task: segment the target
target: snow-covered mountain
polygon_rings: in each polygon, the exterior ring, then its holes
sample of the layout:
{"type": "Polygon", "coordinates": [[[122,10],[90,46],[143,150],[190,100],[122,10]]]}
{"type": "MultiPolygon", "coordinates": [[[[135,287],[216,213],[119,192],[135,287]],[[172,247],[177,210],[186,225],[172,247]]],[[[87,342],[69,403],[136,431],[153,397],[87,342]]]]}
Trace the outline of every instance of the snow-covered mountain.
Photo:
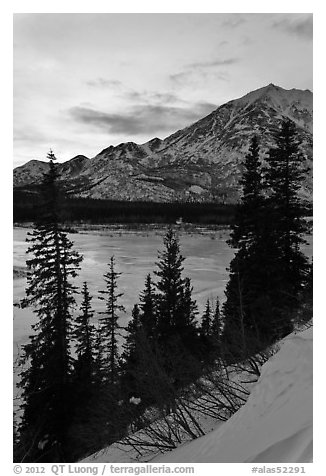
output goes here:
{"type": "MultiPolygon", "coordinates": [[[[289,90],[271,84],[231,101],[221,106],[204,118],[164,139],[155,138],[144,144],[129,142],[106,148],[90,160],[83,156],[78,156],[60,165],[63,180],[68,191],[78,196],[105,199],[130,200],[171,201],[182,199],[199,201],[208,200],[235,202],[239,195],[239,179],[241,175],[241,164],[248,147],[250,139],[255,132],[259,135],[263,155],[273,143],[273,135],[276,131],[282,118],[290,118],[296,125],[308,166],[312,171],[312,122],[313,96],[311,91],[294,89],[289,90]]],[[[14,187],[25,187],[39,182],[42,172],[46,167],[46,163],[34,160],[14,170],[14,187]]],[[[305,197],[311,197],[312,183],[311,174],[308,174],[302,192],[305,197]]]]}
{"type": "MultiPolygon", "coordinates": [[[[289,335],[280,342],[278,352],[263,365],[261,375],[254,387],[246,403],[228,420],[224,424],[216,420],[216,427],[205,435],[189,442],[182,444],[177,448],[162,455],[158,447],[156,458],[152,454],[147,458],[140,459],[141,462],[163,463],[312,463],[313,452],[313,332],[311,328],[306,330],[289,335]]],[[[136,450],[116,443],[82,460],[88,463],[119,462],[130,463],[140,460],[136,450]]]]}

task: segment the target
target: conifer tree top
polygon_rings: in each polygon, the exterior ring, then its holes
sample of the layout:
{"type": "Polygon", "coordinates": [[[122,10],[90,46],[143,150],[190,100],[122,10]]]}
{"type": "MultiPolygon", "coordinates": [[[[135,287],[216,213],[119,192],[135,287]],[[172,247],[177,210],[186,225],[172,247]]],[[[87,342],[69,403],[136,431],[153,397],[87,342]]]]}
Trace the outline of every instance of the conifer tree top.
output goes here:
{"type": "Polygon", "coordinates": [[[54,161],[57,160],[57,159],[52,149],[50,149],[47,155],[47,157],[50,161],[54,161]]]}

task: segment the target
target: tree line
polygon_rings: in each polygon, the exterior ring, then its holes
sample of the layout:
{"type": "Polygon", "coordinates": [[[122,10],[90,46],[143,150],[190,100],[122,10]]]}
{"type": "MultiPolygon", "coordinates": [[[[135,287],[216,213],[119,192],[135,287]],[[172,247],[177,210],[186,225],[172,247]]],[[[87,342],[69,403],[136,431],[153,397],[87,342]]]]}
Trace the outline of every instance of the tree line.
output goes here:
{"type": "MultiPolygon", "coordinates": [[[[98,223],[102,224],[107,223],[136,224],[142,223],[147,224],[155,223],[166,224],[174,224],[181,216],[185,223],[227,225],[232,224],[235,206],[231,204],[224,204],[212,202],[162,202],[120,201],[113,200],[69,197],[62,204],[64,211],[64,218],[66,222],[78,223],[83,222],[98,223]]],[[[30,185],[28,189],[19,187],[13,191],[13,218],[14,222],[34,221],[38,215],[39,187],[30,185]]]]}
{"type": "MultiPolygon", "coordinates": [[[[60,209],[61,198],[54,153],[48,153],[50,168],[43,181],[40,213],[29,236],[28,284],[22,306],[33,305],[38,320],[21,359],[22,416],[15,437],[15,460],[22,462],[64,462],[73,461],[149,426],[155,420],[164,419],[169,424],[169,415],[180,415],[180,404],[184,405],[185,397],[195,385],[198,398],[205,390],[198,390],[201,377],[212,380],[218,366],[225,368],[235,363],[246,362],[292,331],[297,321],[308,321],[311,317],[312,265],[301,250],[308,229],[298,192],[305,172],[294,126],[289,120],[282,124],[263,168],[261,163],[258,137],[253,136],[244,164],[241,200],[236,208],[229,243],[237,251],[230,265],[230,274],[223,303],[207,301],[204,312],[200,317],[190,279],[184,276],[183,261],[178,236],[170,226],[164,238],[164,249],[159,253],[155,271],[147,276],[138,302],[133,308],[127,327],[123,328],[120,323],[124,312],[114,256],[110,260],[98,297],[104,303],[96,321],[87,282],[80,290],[73,284],[81,265],[82,257],[74,248],[61,224],[60,209]],[[75,312],[77,291],[81,293],[82,301],[79,312],[75,312]]],[[[177,424],[187,425],[182,412],[177,424]]],[[[192,418],[187,405],[184,410],[192,418]]]]}

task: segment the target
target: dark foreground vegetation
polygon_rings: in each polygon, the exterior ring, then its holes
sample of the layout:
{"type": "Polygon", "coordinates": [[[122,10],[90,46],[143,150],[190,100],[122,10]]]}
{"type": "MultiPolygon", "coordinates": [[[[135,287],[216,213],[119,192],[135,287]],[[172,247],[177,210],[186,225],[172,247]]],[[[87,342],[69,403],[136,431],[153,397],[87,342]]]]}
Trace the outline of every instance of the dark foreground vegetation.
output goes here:
{"type": "MultiPolygon", "coordinates": [[[[184,222],[197,224],[230,225],[233,221],[235,206],[226,204],[186,202],[173,202],[169,203],[118,201],[105,200],[86,198],[65,198],[62,203],[63,211],[63,219],[67,222],[74,223],[87,222],[97,224],[138,224],[142,223],[146,224],[153,223],[171,224],[182,218],[184,222]]],[[[40,196],[38,187],[34,186],[28,190],[24,189],[15,189],[13,196],[13,216],[14,222],[29,222],[37,220],[38,206],[40,196]]]]}
{"type": "Polygon", "coordinates": [[[68,462],[75,461],[118,440],[142,454],[147,451],[166,451],[174,448],[186,439],[202,436],[201,416],[225,421],[244,404],[249,394],[248,385],[259,377],[261,365],[268,359],[275,343],[299,326],[306,325],[312,318],[312,265],[300,250],[308,229],[303,217],[305,210],[297,194],[304,174],[295,131],[290,122],[283,122],[275,139],[275,146],[270,150],[267,167],[264,171],[260,162],[258,137],[253,137],[244,164],[242,201],[236,208],[229,244],[237,250],[230,266],[230,275],[222,306],[217,298],[207,302],[203,315],[198,315],[197,304],[193,298],[190,278],[184,277],[183,261],[178,238],[172,227],[168,227],[163,250],[159,252],[155,270],[146,277],[143,290],[133,309],[126,329],[121,329],[120,318],[124,311],[114,257],[108,257],[108,268],[98,295],[103,305],[96,317],[93,308],[93,297],[89,294],[87,281],[79,291],[74,284],[82,259],[62,226],[61,199],[54,153],[49,154],[50,170],[44,177],[38,217],[28,238],[30,258],[27,263],[29,269],[26,296],[20,305],[33,307],[38,319],[29,342],[24,347],[21,361],[20,386],[22,390],[22,417],[15,427],[14,438],[15,462],[68,462]],[[82,304],[77,311],[75,297],[78,292],[82,294],[82,304]],[[124,336],[122,351],[118,343],[122,331],[124,336]]]}

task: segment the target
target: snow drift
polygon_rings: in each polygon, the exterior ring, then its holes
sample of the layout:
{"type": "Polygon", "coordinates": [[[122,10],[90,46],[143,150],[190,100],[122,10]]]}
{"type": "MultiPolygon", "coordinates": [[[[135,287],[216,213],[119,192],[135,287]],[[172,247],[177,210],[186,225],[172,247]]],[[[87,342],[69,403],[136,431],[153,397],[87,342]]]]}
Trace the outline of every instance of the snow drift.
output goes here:
{"type": "Polygon", "coordinates": [[[291,335],[283,340],[280,350],[263,366],[261,376],[251,393],[246,404],[223,425],[205,436],[184,445],[171,452],[154,459],[155,462],[187,463],[264,463],[297,463],[312,462],[312,415],[313,401],[312,380],[313,376],[312,365],[313,343],[312,328],[303,332],[291,335]]]}

